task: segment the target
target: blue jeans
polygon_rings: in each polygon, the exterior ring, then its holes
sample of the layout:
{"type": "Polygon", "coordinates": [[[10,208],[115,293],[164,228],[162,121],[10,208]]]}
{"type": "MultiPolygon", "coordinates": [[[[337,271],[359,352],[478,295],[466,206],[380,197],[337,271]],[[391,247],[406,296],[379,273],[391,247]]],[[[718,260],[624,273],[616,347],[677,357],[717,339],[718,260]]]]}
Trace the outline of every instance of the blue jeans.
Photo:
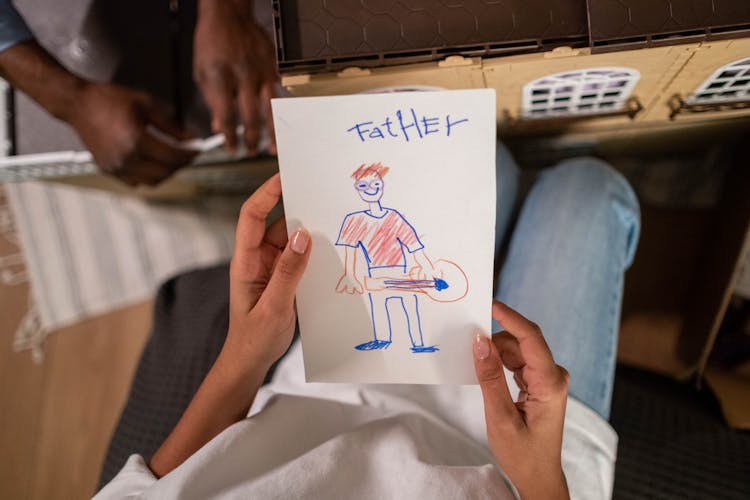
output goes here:
{"type": "MultiPolygon", "coordinates": [[[[623,286],[623,274],[632,261],[638,241],[640,215],[637,199],[625,178],[601,160],[586,157],[564,161],[539,175],[524,202],[510,241],[509,250],[498,276],[497,298],[538,324],[541,328],[557,362],[570,372],[570,394],[608,420],[610,410],[623,286]]],[[[496,252],[506,235],[517,194],[518,167],[505,147],[498,143],[497,164],[498,194],[496,252]]]]}

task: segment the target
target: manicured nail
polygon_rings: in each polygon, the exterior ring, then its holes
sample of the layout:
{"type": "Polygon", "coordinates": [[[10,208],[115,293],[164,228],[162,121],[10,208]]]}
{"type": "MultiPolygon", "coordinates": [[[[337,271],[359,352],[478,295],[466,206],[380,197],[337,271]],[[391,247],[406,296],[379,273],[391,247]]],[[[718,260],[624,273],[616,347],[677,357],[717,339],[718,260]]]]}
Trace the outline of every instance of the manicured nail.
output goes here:
{"type": "Polygon", "coordinates": [[[291,242],[291,249],[295,252],[299,254],[304,254],[308,246],[310,237],[308,233],[302,228],[296,230],[292,237],[291,242]]]}
{"type": "Polygon", "coordinates": [[[475,357],[480,360],[484,360],[489,357],[490,352],[490,348],[488,339],[483,335],[481,333],[477,333],[474,338],[473,349],[475,357]]]}

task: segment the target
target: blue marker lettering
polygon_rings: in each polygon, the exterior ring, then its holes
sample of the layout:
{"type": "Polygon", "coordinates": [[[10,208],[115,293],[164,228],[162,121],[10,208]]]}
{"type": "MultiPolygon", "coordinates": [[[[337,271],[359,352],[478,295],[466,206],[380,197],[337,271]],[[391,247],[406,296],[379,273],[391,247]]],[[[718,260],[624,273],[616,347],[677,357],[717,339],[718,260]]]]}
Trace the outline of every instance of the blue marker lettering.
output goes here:
{"type": "Polygon", "coordinates": [[[423,116],[422,121],[423,126],[424,130],[424,135],[428,135],[434,133],[439,133],[438,123],[439,125],[439,117],[432,117],[428,118],[423,116]],[[435,127],[434,129],[430,127],[435,127]]]}
{"type": "Polygon", "coordinates": [[[447,136],[450,136],[451,130],[451,128],[461,123],[470,121],[468,119],[468,118],[461,119],[453,122],[451,122],[450,117],[450,115],[446,115],[446,120],[447,136]]]}
{"type": "Polygon", "coordinates": [[[372,121],[366,121],[368,122],[363,122],[355,124],[355,125],[346,131],[349,132],[356,130],[357,134],[358,134],[361,141],[365,143],[365,134],[370,130],[366,128],[363,129],[362,126],[369,125],[373,123],[372,121]]]}
{"type": "Polygon", "coordinates": [[[406,141],[409,142],[409,136],[407,130],[410,128],[415,127],[420,138],[424,137],[423,136],[421,131],[419,128],[416,116],[413,109],[411,109],[411,113],[414,121],[409,124],[404,123],[403,114],[401,110],[398,110],[396,113],[401,130],[406,141]]]}
{"type": "Polygon", "coordinates": [[[411,114],[413,118],[415,126],[420,138],[424,137],[423,136],[423,135],[418,124],[418,121],[417,116],[413,108],[410,108],[411,114]]]}
{"type": "Polygon", "coordinates": [[[388,116],[381,126],[385,126],[388,133],[391,137],[397,138],[398,136],[397,134],[393,132],[391,128],[392,122],[388,116]]]}
{"type": "Polygon", "coordinates": [[[370,133],[368,137],[372,139],[384,139],[385,137],[379,127],[374,127],[372,131],[370,133]]]}
{"type": "Polygon", "coordinates": [[[469,122],[469,118],[451,118],[450,114],[442,115],[428,115],[416,112],[414,108],[396,109],[395,114],[396,120],[392,120],[390,116],[385,117],[378,126],[374,126],[375,121],[366,121],[358,122],[346,132],[355,132],[359,138],[360,142],[379,139],[402,139],[408,143],[416,139],[424,139],[430,135],[450,137],[454,128],[463,123],[469,122]],[[445,123],[441,122],[445,116],[445,123]]]}

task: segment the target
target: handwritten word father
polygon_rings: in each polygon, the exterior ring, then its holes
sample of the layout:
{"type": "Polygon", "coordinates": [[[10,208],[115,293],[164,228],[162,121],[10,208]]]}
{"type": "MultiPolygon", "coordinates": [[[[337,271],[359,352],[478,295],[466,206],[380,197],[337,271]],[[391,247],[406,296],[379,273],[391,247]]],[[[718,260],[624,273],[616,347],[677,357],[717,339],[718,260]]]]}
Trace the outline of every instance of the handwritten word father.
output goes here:
{"type": "Polygon", "coordinates": [[[452,118],[449,114],[438,116],[429,116],[417,113],[412,107],[407,110],[396,110],[395,117],[387,116],[382,122],[368,121],[358,122],[346,131],[358,137],[361,142],[376,140],[383,140],[394,139],[407,141],[425,139],[431,135],[436,134],[450,137],[458,125],[468,122],[468,118],[452,118]]]}

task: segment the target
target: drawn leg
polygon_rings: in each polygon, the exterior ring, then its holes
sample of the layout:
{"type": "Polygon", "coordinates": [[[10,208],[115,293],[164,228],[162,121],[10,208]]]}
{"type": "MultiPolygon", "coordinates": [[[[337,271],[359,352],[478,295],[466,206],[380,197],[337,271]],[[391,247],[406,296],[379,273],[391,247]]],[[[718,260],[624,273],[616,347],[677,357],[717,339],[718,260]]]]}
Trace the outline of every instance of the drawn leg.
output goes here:
{"type": "Polygon", "coordinates": [[[424,343],[421,324],[421,320],[419,312],[419,303],[417,294],[401,298],[401,304],[406,315],[408,331],[412,346],[411,350],[416,353],[429,352],[434,352],[440,350],[435,346],[425,346],[424,343]]]}
{"type": "Polygon", "coordinates": [[[389,316],[386,303],[388,299],[378,294],[374,298],[372,293],[367,293],[369,298],[374,340],[354,346],[358,350],[375,350],[387,348],[391,343],[392,335],[389,316]]]}

